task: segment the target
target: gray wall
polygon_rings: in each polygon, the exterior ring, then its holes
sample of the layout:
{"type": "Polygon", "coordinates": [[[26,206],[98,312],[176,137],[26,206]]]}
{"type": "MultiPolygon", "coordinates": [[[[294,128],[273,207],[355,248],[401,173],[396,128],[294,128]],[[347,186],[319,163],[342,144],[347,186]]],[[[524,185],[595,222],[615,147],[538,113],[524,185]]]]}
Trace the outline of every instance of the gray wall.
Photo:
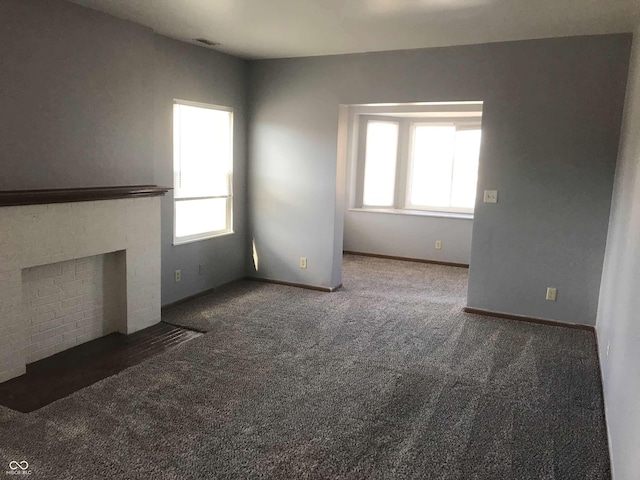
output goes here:
{"type": "Polygon", "coordinates": [[[149,29],[62,1],[30,0],[1,0],[0,5],[0,158],[1,165],[0,189],[98,186],[132,184],[148,184],[153,182],[152,144],[153,140],[153,65],[153,35],[149,29]]]}
{"type": "Polygon", "coordinates": [[[155,40],[155,183],[163,185],[173,185],[173,99],[180,99],[232,107],[234,111],[234,209],[233,214],[234,234],[191,243],[173,246],[173,197],[171,192],[162,200],[162,303],[166,304],[244,276],[248,254],[246,239],[246,197],[245,78],[246,62],[237,58],[156,35],[155,40]],[[182,281],[175,284],[174,275],[175,269],[181,269],[182,281]],[[200,275],[199,265],[203,265],[203,274],[200,275]]]}
{"type": "Polygon", "coordinates": [[[594,323],[609,211],[631,36],[615,35],[501,43],[433,49],[251,62],[250,163],[250,201],[252,232],[261,261],[258,275],[282,280],[335,287],[340,252],[332,237],[337,222],[335,184],[342,174],[337,164],[338,104],[484,100],[483,135],[478,190],[499,189],[501,203],[494,205],[477,204],[473,230],[468,306],[497,311],[586,324],[594,323]],[[558,302],[544,302],[546,286],[558,287],[558,302]],[[300,256],[309,257],[309,270],[298,269],[300,256]]]}
{"type": "Polygon", "coordinates": [[[503,71],[502,81],[485,104],[485,118],[478,193],[487,188],[500,190],[498,205],[477,203],[473,234],[468,302],[471,307],[594,326],[596,314],[625,87],[631,37],[627,36],[578,38],[528,43],[529,48],[511,56],[503,71]],[[558,301],[548,303],[544,297],[547,285],[558,288],[558,301]]]}
{"type": "Polygon", "coordinates": [[[468,219],[446,218],[430,216],[391,214],[361,211],[346,211],[345,215],[344,250],[448,262],[469,264],[473,221],[468,219]],[[442,240],[442,249],[435,250],[435,240],[442,240]]]}
{"type": "Polygon", "coordinates": [[[502,80],[485,104],[481,161],[479,176],[479,195],[487,188],[499,190],[499,204],[483,204],[478,196],[474,225],[468,297],[468,306],[579,324],[595,325],[596,314],[625,90],[631,35],[567,39],[527,43],[527,48],[504,64],[502,80]],[[558,288],[557,302],[545,301],[547,286],[558,288]]]}
{"type": "Polygon", "coordinates": [[[236,58],[155,35],[150,29],[60,0],[1,0],[0,5],[0,182],[0,189],[55,188],[137,184],[172,185],[172,100],[176,98],[232,106],[235,114],[234,176],[234,235],[172,247],[173,208],[171,194],[162,200],[162,304],[168,303],[245,275],[246,241],[246,168],[245,61],[236,58]],[[174,269],[182,269],[182,283],[173,282],[174,269]],[[204,266],[203,274],[199,276],[199,264],[204,266]]]}
{"type": "Polygon", "coordinates": [[[640,470],[640,374],[640,175],[640,25],[635,33],[625,110],[625,114],[614,190],[597,319],[597,327],[612,464],[615,480],[637,480],[640,470]]]}

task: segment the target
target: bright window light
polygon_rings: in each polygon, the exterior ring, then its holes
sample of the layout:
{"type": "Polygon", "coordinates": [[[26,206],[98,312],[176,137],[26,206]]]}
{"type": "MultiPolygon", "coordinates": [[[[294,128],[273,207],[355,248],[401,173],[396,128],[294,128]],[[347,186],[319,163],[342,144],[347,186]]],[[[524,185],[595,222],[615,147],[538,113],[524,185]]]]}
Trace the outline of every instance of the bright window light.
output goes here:
{"type": "Polygon", "coordinates": [[[200,234],[204,232],[218,232],[226,230],[227,204],[227,200],[223,198],[210,198],[176,202],[176,237],[180,238],[200,234]]]}
{"type": "Polygon", "coordinates": [[[232,111],[226,108],[175,101],[174,106],[174,195],[175,205],[174,244],[207,238],[232,231],[232,111]]]}
{"type": "Polygon", "coordinates": [[[481,147],[482,102],[478,101],[397,105],[368,105],[352,106],[351,144],[353,148],[354,168],[353,184],[355,191],[352,205],[357,209],[361,208],[388,213],[402,213],[412,215],[423,215],[425,211],[457,217],[468,218],[474,213],[478,176],[479,159],[481,147]]]}
{"type": "Polygon", "coordinates": [[[451,207],[460,207],[468,209],[474,209],[475,203],[479,158],[481,139],[481,129],[474,129],[472,130],[457,130],[456,137],[451,196],[451,207]]]}
{"type": "Polygon", "coordinates": [[[452,181],[452,172],[456,130],[454,126],[421,126],[414,126],[413,135],[413,146],[411,158],[410,204],[416,206],[423,206],[446,207],[450,206],[450,196],[452,181]]]}
{"type": "Polygon", "coordinates": [[[363,204],[367,206],[378,206],[389,207],[394,205],[396,167],[397,159],[398,135],[398,123],[394,122],[374,121],[369,121],[366,130],[366,142],[363,195],[363,204]]]}
{"type": "Polygon", "coordinates": [[[427,125],[413,123],[411,131],[412,145],[409,163],[409,185],[407,203],[407,208],[462,213],[474,213],[481,134],[481,130],[477,127],[470,128],[453,125],[427,125]]]}

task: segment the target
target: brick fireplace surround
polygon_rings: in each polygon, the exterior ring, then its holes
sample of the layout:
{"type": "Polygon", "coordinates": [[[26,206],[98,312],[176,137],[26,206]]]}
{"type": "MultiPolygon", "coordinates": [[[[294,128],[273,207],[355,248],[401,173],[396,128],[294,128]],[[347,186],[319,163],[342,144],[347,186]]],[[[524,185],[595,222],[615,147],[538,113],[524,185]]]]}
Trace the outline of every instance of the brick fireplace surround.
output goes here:
{"type": "Polygon", "coordinates": [[[160,322],[160,202],[167,189],[154,186],[127,186],[98,188],[0,192],[0,383],[26,373],[26,364],[113,331],[129,334],[160,322]]]}

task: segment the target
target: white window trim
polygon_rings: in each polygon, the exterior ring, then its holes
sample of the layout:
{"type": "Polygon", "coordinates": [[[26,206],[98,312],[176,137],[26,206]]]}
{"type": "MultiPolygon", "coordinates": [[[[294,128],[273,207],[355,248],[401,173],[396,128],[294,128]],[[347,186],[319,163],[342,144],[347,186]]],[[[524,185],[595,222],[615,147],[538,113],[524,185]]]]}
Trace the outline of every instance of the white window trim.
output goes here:
{"type": "Polygon", "coordinates": [[[348,170],[352,192],[350,196],[349,210],[380,213],[473,219],[474,209],[455,207],[428,207],[411,204],[409,200],[411,157],[411,149],[413,148],[412,125],[417,124],[435,125],[436,124],[453,125],[464,128],[481,129],[483,102],[462,102],[440,103],[386,104],[354,105],[350,106],[349,149],[352,167],[348,170]],[[366,137],[366,124],[373,120],[399,123],[398,153],[396,166],[395,203],[393,207],[363,205],[364,173],[366,137]]]}
{"type": "Polygon", "coordinates": [[[424,121],[423,119],[416,121],[413,119],[409,124],[409,152],[405,160],[407,164],[406,191],[402,208],[410,210],[464,214],[474,214],[474,208],[454,207],[429,206],[419,205],[411,203],[411,191],[413,163],[411,160],[413,156],[413,152],[415,143],[415,128],[421,126],[449,126],[453,127],[458,131],[459,127],[463,127],[459,130],[466,129],[480,129],[481,125],[479,121],[475,120],[466,120],[451,122],[441,122],[437,121],[431,122],[424,121]]]}
{"type": "Polygon", "coordinates": [[[364,117],[363,128],[364,135],[362,135],[363,141],[362,148],[359,149],[359,158],[358,160],[362,167],[362,186],[360,198],[363,208],[393,208],[397,200],[397,186],[399,174],[398,165],[399,149],[401,148],[400,141],[400,132],[402,127],[401,122],[393,118],[383,117],[379,118],[377,117],[370,116],[364,117]],[[386,123],[395,124],[398,129],[398,140],[396,152],[396,157],[393,182],[394,184],[394,196],[393,205],[364,205],[364,180],[366,176],[366,152],[367,132],[370,123],[386,123]]]}
{"type": "MultiPolygon", "coordinates": [[[[234,112],[232,107],[210,104],[179,99],[173,99],[173,105],[182,105],[228,112],[230,113],[230,149],[229,147],[230,160],[232,167],[231,174],[228,179],[229,185],[229,195],[215,196],[175,198],[175,190],[174,188],[173,209],[173,246],[177,246],[220,237],[231,235],[235,233],[233,227],[233,164],[234,112]],[[187,201],[207,199],[216,199],[223,198],[227,199],[226,206],[226,220],[227,225],[224,229],[186,236],[176,237],[177,214],[176,203],[183,201],[187,201]]],[[[172,162],[173,168],[175,168],[175,144],[172,162]]],[[[175,123],[175,116],[172,111],[173,121],[175,123]]],[[[175,134],[171,140],[175,142],[175,134]]]]}
{"type": "Polygon", "coordinates": [[[400,215],[412,216],[431,217],[442,218],[459,219],[466,220],[473,219],[473,214],[464,213],[440,212],[429,210],[395,209],[397,208],[374,208],[364,207],[362,208],[349,208],[349,212],[357,212],[383,214],[400,215]]]}

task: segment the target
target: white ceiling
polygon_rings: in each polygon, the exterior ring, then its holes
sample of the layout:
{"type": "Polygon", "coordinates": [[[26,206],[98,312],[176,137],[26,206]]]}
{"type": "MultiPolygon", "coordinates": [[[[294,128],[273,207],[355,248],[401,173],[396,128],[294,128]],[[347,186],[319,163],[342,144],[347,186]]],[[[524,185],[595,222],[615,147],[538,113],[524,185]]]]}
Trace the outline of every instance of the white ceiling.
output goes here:
{"type": "Polygon", "coordinates": [[[640,0],[70,0],[76,3],[151,27],[158,33],[193,43],[193,39],[203,37],[222,44],[215,49],[246,58],[277,58],[418,48],[576,35],[631,32],[640,19],[640,0]]]}

